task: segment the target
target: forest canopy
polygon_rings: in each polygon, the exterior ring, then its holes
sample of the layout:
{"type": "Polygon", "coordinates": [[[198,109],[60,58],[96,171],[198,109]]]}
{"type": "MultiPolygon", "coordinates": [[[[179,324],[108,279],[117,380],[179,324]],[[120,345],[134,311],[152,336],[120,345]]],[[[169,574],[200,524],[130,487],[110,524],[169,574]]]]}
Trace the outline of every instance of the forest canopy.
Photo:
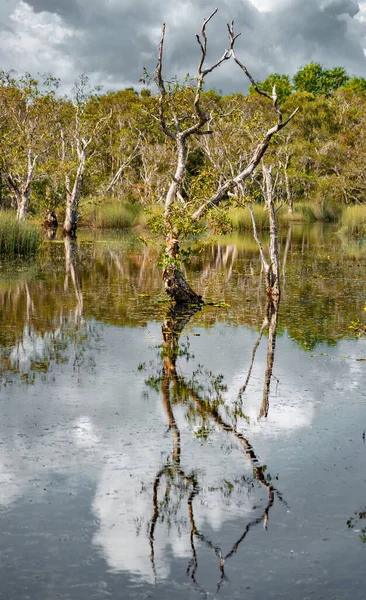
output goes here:
{"type": "MultiPolygon", "coordinates": [[[[19,76],[14,73],[0,72],[0,134],[1,208],[19,208],[22,198],[27,197],[29,212],[42,218],[49,211],[65,212],[65,200],[77,185],[81,196],[81,217],[88,206],[114,201],[139,205],[150,208],[162,202],[170,181],[175,158],[173,145],[161,130],[158,117],[158,96],[148,86],[138,92],[132,88],[104,93],[99,89],[90,89],[87,76],[81,76],[76,83],[72,97],[60,97],[58,80],[49,75],[35,78],[28,74],[19,76]]],[[[364,202],[366,189],[365,161],[366,101],[366,78],[349,76],[342,67],[327,69],[315,62],[301,68],[293,77],[275,72],[257,85],[270,94],[275,86],[281,110],[287,115],[299,106],[299,113],[273,141],[265,158],[279,169],[278,197],[290,205],[299,201],[326,202],[342,206],[364,202]]],[[[198,205],[215,187],[219,179],[228,177],[247,160],[253,146],[273,120],[272,108],[263,96],[255,94],[253,86],[246,95],[239,93],[226,96],[213,89],[202,93],[203,108],[210,113],[212,136],[199,136],[190,140],[187,173],[183,184],[182,204],[186,196],[198,205]]],[[[188,77],[184,83],[171,82],[167,96],[184,111],[193,100],[195,80],[188,77]]],[[[256,173],[245,185],[245,190],[235,198],[239,206],[249,198],[257,203],[261,201],[261,173],[256,173]]]]}

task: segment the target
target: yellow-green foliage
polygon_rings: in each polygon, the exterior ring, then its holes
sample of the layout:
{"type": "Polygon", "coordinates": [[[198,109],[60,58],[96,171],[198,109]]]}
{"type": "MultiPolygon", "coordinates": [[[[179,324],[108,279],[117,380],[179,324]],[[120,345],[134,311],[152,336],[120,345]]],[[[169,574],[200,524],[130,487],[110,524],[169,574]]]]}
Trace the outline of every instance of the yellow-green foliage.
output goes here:
{"type": "Polygon", "coordinates": [[[123,204],[119,202],[117,203],[103,204],[94,211],[91,222],[92,226],[96,228],[107,229],[127,229],[140,224],[143,224],[142,214],[142,210],[140,206],[136,204],[123,204]]]}
{"type": "Polygon", "coordinates": [[[366,205],[355,205],[344,210],[341,220],[341,225],[340,232],[344,235],[351,237],[366,236],[366,205]]]}
{"type": "Polygon", "coordinates": [[[5,211],[0,211],[0,255],[7,256],[13,258],[19,256],[25,257],[33,255],[38,251],[41,241],[41,232],[34,224],[27,222],[18,222],[13,213],[5,211]]]}

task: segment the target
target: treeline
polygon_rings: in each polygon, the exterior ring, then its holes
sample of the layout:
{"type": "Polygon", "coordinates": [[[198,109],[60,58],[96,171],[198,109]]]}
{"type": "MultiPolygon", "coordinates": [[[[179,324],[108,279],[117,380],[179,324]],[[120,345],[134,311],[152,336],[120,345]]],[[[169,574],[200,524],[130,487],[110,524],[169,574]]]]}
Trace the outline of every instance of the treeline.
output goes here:
{"type": "MultiPolygon", "coordinates": [[[[63,220],[65,232],[72,226],[75,211],[87,212],[89,206],[115,202],[140,205],[153,210],[163,199],[172,177],[176,159],[174,142],[162,133],[158,115],[158,97],[146,87],[139,93],[132,89],[103,93],[90,89],[85,75],[79,78],[71,98],[61,97],[58,93],[59,81],[49,76],[36,79],[29,75],[19,77],[11,73],[0,72],[0,207],[17,209],[18,219],[24,219],[28,212],[39,217],[53,219],[55,214],[63,220]]],[[[364,202],[366,195],[366,79],[350,78],[343,68],[325,69],[317,63],[311,63],[296,73],[292,80],[286,75],[273,74],[257,86],[272,93],[274,84],[284,115],[299,107],[297,115],[273,141],[264,158],[275,174],[277,199],[286,204],[290,213],[300,200],[339,208],[364,202]]],[[[273,108],[265,97],[250,89],[247,96],[239,93],[226,96],[211,90],[202,94],[202,106],[210,115],[211,135],[200,135],[192,140],[189,150],[187,175],[181,192],[182,214],[187,197],[191,204],[200,204],[219,183],[240,170],[249,158],[260,137],[273,121],[273,108]]],[[[184,85],[170,82],[166,99],[169,124],[191,120],[195,81],[187,79],[184,85]]],[[[260,203],[263,196],[262,174],[260,170],[227,200],[241,206],[249,199],[260,203]]],[[[226,210],[224,206],[212,216],[219,220],[226,210]]]]}

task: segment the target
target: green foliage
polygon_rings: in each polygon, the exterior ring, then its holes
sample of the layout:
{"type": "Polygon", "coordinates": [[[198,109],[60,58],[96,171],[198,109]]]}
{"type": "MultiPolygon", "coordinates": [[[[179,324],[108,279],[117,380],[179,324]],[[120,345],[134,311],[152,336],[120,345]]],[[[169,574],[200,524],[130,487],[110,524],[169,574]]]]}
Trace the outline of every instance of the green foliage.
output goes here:
{"type": "Polygon", "coordinates": [[[366,92],[366,78],[360,77],[354,77],[350,79],[343,85],[343,89],[344,89],[351,92],[355,94],[357,94],[361,92],[366,92]]]}
{"type": "MultiPolygon", "coordinates": [[[[359,319],[355,319],[357,320],[352,321],[350,327],[349,325],[349,329],[353,330],[358,338],[360,338],[364,336],[366,336],[366,322],[362,323],[363,322],[359,319]]],[[[366,303],[363,310],[366,312],[366,303]]]]}
{"type": "Polygon", "coordinates": [[[0,210],[0,255],[12,258],[19,256],[22,257],[28,257],[36,254],[39,249],[41,242],[41,234],[38,228],[30,222],[18,222],[15,218],[15,214],[0,210]]]}
{"type": "MultiPolygon", "coordinates": [[[[283,104],[287,98],[291,95],[293,91],[293,87],[291,83],[289,75],[282,75],[275,73],[270,75],[262,82],[257,82],[258,88],[271,94],[272,94],[273,90],[273,86],[276,86],[276,92],[279,105],[283,104]]],[[[253,86],[250,86],[249,93],[252,94],[258,94],[253,86]]]]}
{"type": "Polygon", "coordinates": [[[336,67],[332,69],[325,69],[320,63],[312,62],[301,69],[294,75],[293,80],[295,91],[307,92],[316,96],[325,95],[329,95],[337,89],[343,86],[349,81],[349,77],[343,67],[336,67]]]}
{"type": "MultiPolygon", "coordinates": [[[[191,217],[184,204],[180,203],[174,207],[171,219],[175,233],[181,240],[200,236],[206,229],[205,224],[200,221],[192,221],[191,217]]],[[[167,225],[162,211],[157,212],[156,208],[153,210],[149,210],[148,215],[147,223],[151,231],[156,234],[165,235],[167,232],[167,225]]]]}
{"type": "Polygon", "coordinates": [[[218,170],[211,166],[206,166],[206,168],[198,167],[196,161],[196,172],[193,171],[192,175],[189,179],[189,197],[192,202],[199,203],[214,193],[217,187],[219,175],[218,170]]]}
{"type": "MultiPolygon", "coordinates": [[[[79,78],[73,99],[56,97],[58,81],[49,75],[36,79],[28,74],[18,78],[12,73],[0,72],[0,165],[2,180],[2,207],[12,207],[16,195],[9,184],[9,173],[19,188],[26,180],[29,148],[37,158],[32,184],[30,213],[40,219],[47,210],[57,210],[62,214],[65,203],[67,178],[72,189],[78,165],[76,126],[81,138],[92,139],[87,147],[81,194],[81,224],[93,224],[97,227],[123,228],[146,223],[138,210],[129,206],[136,202],[145,213],[151,230],[160,234],[167,233],[162,212],[167,190],[176,167],[176,144],[162,133],[158,120],[158,99],[147,88],[138,94],[132,88],[104,94],[90,88],[87,77],[79,78]],[[91,197],[108,199],[106,205],[91,212],[87,207],[91,197]],[[65,143],[63,152],[60,134],[62,128],[65,143]],[[85,220],[83,210],[90,215],[85,220]]],[[[365,161],[366,99],[366,79],[359,77],[350,79],[342,67],[327,69],[313,62],[297,72],[292,83],[288,75],[272,73],[259,86],[270,93],[274,84],[285,116],[299,106],[299,113],[271,143],[265,155],[279,172],[276,200],[285,206],[278,214],[279,222],[319,220],[332,221],[338,218],[345,205],[362,203],[366,195],[365,161]],[[285,182],[285,163],[288,187],[295,212],[287,217],[286,206],[288,200],[285,182]]],[[[197,236],[205,229],[203,223],[192,225],[191,215],[217,188],[218,184],[236,175],[249,162],[253,149],[273,122],[274,115],[271,102],[251,90],[246,98],[242,93],[223,97],[214,89],[202,93],[201,106],[212,118],[211,128],[214,135],[192,137],[189,143],[186,172],[180,191],[181,197],[173,214],[173,226],[182,237],[197,236]]],[[[193,105],[195,80],[188,76],[181,85],[175,78],[168,83],[165,107],[167,124],[174,130],[174,112],[185,127],[195,122],[193,105]]],[[[215,208],[208,217],[208,228],[221,233],[234,229],[251,229],[250,213],[245,209],[237,213],[225,207],[238,201],[227,197],[219,209],[215,208]]],[[[259,230],[268,228],[265,212],[256,204],[262,200],[261,177],[256,175],[247,181],[244,196],[252,199],[259,230]]],[[[364,235],[361,223],[355,230],[359,236],[364,235]]]]}
{"type": "Polygon", "coordinates": [[[221,205],[220,207],[216,207],[211,210],[208,216],[208,225],[211,230],[215,233],[221,235],[229,233],[232,231],[233,227],[228,211],[227,207],[221,205]]]}

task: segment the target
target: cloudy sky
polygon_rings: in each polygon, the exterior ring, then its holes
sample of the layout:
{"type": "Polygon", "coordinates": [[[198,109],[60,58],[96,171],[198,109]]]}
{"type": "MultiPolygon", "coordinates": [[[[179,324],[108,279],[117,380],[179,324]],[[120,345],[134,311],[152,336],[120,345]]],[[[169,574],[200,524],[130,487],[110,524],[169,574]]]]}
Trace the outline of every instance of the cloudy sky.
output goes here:
{"type": "MultiPolygon", "coordinates": [[[[195,35],[203,21],[217,5],[219,13],[208,29],[210,51],[208,59],[217,60],[227,45],[226,22],[234,18],[237,31],[243,33],[237,44],[237,54],[257,78],[263,78],[273,71],[292,74],[300,67],[311,61],[318,61],[326,66],[343,65],[351,75],[366,76],[366,1],[345,0],[217,0],[214,4],[205,0],[182,0],[178,2],[161,0],[0,0],[0,68],[6,69],[13,68],[20,72],[51,72],[62,79],[65,89],[69,89],[78,74],[89,73],[94,85],[102,85],[105,91],[119,87],[137,86],[145,65],[151,72],[156,64],[156,50],[162,22],[167,24],[165,75],[194,73],[197,65],[198,50],[195,35]]],[[[245,82],[233,65],[225,64],[210,79],[210,86],[229,92],[245,89],[245,82]]]]}

